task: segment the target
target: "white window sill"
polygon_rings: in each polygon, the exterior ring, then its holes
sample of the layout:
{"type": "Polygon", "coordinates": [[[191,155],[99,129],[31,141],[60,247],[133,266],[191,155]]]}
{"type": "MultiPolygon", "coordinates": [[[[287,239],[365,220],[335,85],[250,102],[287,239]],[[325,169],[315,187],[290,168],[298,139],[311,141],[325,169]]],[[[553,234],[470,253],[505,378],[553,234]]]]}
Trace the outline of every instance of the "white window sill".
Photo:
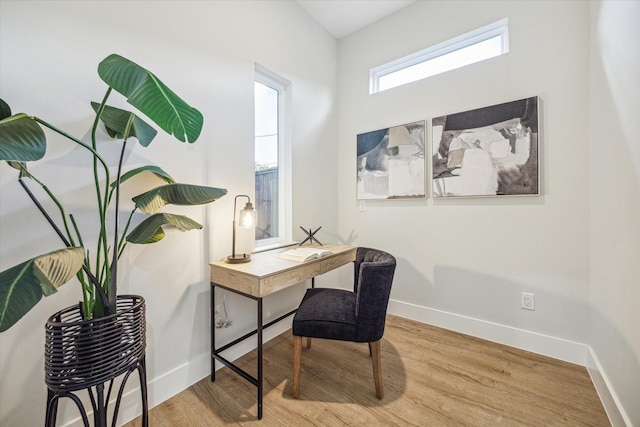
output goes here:
{"type": "Polygon", "coordinates": [[[278,243],[274,243],[266,245],[257,246],[254,251],[254,253],[258,253],[267,251],[286,247],[291,246],[298,244],[298,242],[276,242],[278,243]]]}

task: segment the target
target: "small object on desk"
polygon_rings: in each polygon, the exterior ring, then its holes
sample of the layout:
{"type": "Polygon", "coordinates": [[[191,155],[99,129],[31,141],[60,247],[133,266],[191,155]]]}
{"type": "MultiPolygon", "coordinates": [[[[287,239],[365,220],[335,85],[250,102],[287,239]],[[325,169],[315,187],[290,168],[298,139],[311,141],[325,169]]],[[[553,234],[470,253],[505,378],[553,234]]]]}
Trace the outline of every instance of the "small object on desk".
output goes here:
{"type": "Polygon", "coordinates": [[[330,250],[320,248],[300,247],[301,248],[291,249],[286,251],[278,255],[280,258],[299,262],[303,262],[314,259],[324,256],[332,254],[330,250]]]}
{"type": "Polygon", "coordinates": [[[299,227],[306,233],[307,237],[300,243],[299,242],[299,246],[303,245],[305,242],[309,241],[310,245],[311,244],[315,241],[318,245],[323,246],[321,242],[314,237],[314,236],[321,228],[322,227],[318,227],[313,233],[310,227],[308,231],[306,229],[301,226],[299,227]]]}

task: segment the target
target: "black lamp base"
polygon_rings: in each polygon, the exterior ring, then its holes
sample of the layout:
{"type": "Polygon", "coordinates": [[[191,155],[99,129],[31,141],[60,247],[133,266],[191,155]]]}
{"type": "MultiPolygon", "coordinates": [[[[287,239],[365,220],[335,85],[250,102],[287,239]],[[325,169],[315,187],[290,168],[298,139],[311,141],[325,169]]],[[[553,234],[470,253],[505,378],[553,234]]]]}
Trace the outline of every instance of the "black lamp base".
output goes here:
{"type": "Polygon", "coordinates": [[[241,263],[249,262],[251,259],[251,255],[249,254],[238,254],[234,255],[231,255],[226,258],[226,262],[234,264],[241,263]]]}

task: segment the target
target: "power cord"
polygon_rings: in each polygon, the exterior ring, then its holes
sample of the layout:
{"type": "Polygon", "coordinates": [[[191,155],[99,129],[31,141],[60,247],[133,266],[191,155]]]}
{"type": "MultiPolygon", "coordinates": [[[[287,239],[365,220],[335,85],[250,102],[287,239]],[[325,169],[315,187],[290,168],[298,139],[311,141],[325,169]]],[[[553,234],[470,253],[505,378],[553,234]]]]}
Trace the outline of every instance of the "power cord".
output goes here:
{"type": "Polygon", "coordinates": [[[233,321],[229,319],[227,311],[226,302],[226,297],[227,293],[226,290],[223,294],[223,301],[222,306],[224,313],[225,320],[223,322],[222,320],[222,316],[218,313],[216,313],[215,326],[217,328],[226,328],[232,325],[233,321]]]}

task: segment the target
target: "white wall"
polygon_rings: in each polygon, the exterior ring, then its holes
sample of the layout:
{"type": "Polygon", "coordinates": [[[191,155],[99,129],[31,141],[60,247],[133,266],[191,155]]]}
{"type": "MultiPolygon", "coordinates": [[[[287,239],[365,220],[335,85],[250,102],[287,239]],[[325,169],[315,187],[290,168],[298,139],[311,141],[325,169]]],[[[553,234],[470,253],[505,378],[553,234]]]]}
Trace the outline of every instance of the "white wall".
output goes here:
{"type": "MultiPolygon", "coordinates": [[[[168,235],[164,241],[149,247],[129,247],[120,271],[121,292],[141,294],[147,299],[148,346],[147,357],[152,406],[209,374],[209,305],[208,262],[230,254],[233,198],[236,194],[253,194],[253,78],[255,61],[290,80],[293,88],[293,176],[294,226],[323,226],[318,238],[337,241],[337,150],[335,139],[336,41],[293,2],[230,2],[146,1],[142,2],[4,1],[0,2],[0,93],[15,111],[38,115],[81,136],[91,125],[90,100],[100,100],[106,90],[96,74],[97,64],[110,53],[118,53],[155,72],[166,84],[203,113],[206,122],[200,139],[189,147],[161,134],[149,148],[135,147],[128,165],[157,163],[181,181],[228,188],[229,194],[206,209],[188,209],[189,216],[207,223],[205,231],[168,235]]],[[[79,300],[79,286],[68,283],[57,295],[47,298],[0,339],[0,426],[37,425],[43,422],[46,391],[43,379],[43,325],[50,314],[79,300]]],[[[60,245],[18,187],[13,169],[0,165],[0,270],[60,245]]],[[[53,179],[48,183],[63,194],[91,189],[82,174],[88,172],[69,145],[50,148],[51,164],[37,170],[53,179]],[[72,176],[68,185],[57,177],[72,176]]],[[[233,327],[220,331],[221,340],[250,328],[255,306],[229,295],[228,301],[233,327]]],[[[298,303],[303,286],[264,304],[267,316],[273,317],[298,303]]],[[[70,401],[62,403],[59,425],[78,416],[70,401]]],[[[129,397],[123,420],[139,410],[137,394],[129,397]]]]}
{"type": "Polygon", "coordinates": [[[588,72],[588,5],[580,2],[419,2],[339,42],[339,87],[340,225],[341,235],[355,234],[355,243],[386,248],[400,260],[392,296],[396,302],[447,312],[573,341],[586,342],[588,314],[589,209],[588,174],[588,72]],[[536,95],[540,98],[541,131],[541,197],[405,201],[368,201],[366,212],[360,212],[355,197],[355,137],[358,133],[536,95]],[[509,21],[510,52],[503,56],[374,95],[368,95],[368,69],[507,17],[509,21]],[[520,309],[520,291],[535,293],[536,311],[520,309]]]}
{"type": "Polygon", "coordinates": [[[640,409],[638,402],[640,395],[640,311],[637,306],[640,301],[640,224],[638,220],[640,209],[640,145],[636,128],[640,110],[640,30],[637,25],[640,12],[640,2],[606,1],[592,3],[591,14],[592,32],[590,104],[590,223],[591,247],[590,266],[591,334],[590,341],[599,362],[598,367],[615,392],[614,398],[626,413],[626,422],[630,425],[640,425],[640,409]]]}

